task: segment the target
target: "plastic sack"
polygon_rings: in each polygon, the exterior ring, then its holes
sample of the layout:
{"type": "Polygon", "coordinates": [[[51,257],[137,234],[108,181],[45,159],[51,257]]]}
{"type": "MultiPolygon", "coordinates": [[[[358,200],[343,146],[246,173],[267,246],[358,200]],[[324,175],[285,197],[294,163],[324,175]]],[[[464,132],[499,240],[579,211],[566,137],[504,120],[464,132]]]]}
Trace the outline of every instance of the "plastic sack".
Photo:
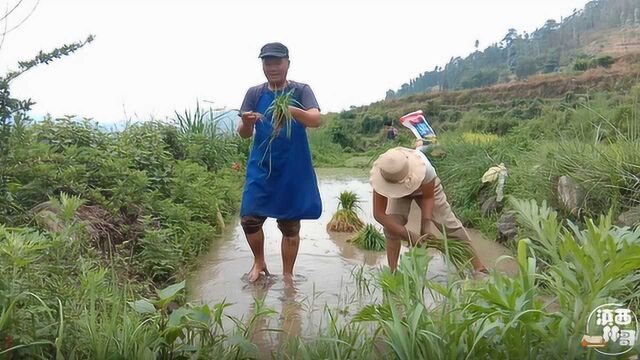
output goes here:
{"type": "Polygon", "coordinates": [[[500,165],[494,166],[490,168],[483,174],[482,179],[482,183],[493,183],[498,181],[496,188],[496,201],[501,202],[504,196],[504,186],[506,178],[508,175],[507,169],[502,162],[500,165]]]}
{"type": "Polygon", "coordinates": [[[435,133],[427,121],[422,110],[419,110],[405,115],[400,118],[400,123],[409,129],[415,135],[417,139],[421,139],[425,145],[433,144],[436,143],[436,135],[435,133]]]}

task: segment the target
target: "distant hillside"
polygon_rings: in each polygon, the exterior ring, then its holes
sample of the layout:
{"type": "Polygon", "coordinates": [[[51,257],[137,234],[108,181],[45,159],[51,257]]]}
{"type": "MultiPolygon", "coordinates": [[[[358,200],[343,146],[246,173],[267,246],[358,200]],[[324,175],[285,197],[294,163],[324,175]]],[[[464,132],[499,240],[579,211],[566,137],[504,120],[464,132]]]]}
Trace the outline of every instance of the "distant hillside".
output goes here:
{"type": "Polygon", "coordinates": [[[576,10],[569,16],[558,22],[550,19],[540,28],[531,33],[521,33],[511,28],[501,41],[493,44],[482,51],[476,51],[465,58],[454,57],[443,67],[437,66],[431,71],[424,72],[395,91],[391,90],[387,92],[386,99],[395,99],[422,93],[469,89],[483,87],[526,79],[533,75],[562,72],[583,71],[594,68],[610,68],[614,58],[626,54],[640,52],[640,0],[599,0],[588,2],[583,10],[576,10]]]}

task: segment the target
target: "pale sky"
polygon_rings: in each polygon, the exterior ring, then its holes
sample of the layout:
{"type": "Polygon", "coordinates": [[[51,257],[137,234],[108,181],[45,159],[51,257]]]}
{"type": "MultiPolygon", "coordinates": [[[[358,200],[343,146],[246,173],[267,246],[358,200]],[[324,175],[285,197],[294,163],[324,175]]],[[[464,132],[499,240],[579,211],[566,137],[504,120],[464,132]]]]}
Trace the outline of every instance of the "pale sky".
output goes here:
{"type": "MultiPolygon", "coordinates": [[[[40,0],[35,12],[22,26],[7,35],[0,52],[0,73],[16,67],[17,61],[30,59],[40,50],[49,50],[65,43],[83,39],[90,33],[96,36],[95,41],[71,56],[33,70],[14,81],[12,88],[14,96],[31,98],[38,103],[33,108],[33,114],[50,113],[55,116],[70,114],[89,117],[101,122],[116,122],[124,119],[124,108],[130,118],[141,120],[171,116],[173,111],[195,106],[196,99],[214,102],[214,107],[238,108],[248,87],[265,81],[258,54],[264,42],[281,41],[290,49],[291,66],[288,79],[310,84],[315,93],[323,112],[346,110],[352,105],[363,105],[383,99],[388,89],[396,89],[420,73],[446,63],[453,56],[465,56],[472,52],[475,40],[479,39],[481,49],[501,39],[510,27],[531,32],[548,20],[570,15],[574,8],[581,9],[588,0],[378,0],[330,1],[238,0],[233,1],[159,0],[40,0]]],[[[7,18],[9,29],[22,19],[38,0],[23,0],[21,6],[7,18]]],[[[19,0],[0,0],[0,13],[16,4],[19,0]]],[[[0,33],[5,24],[0,23],[0,33]]]]}

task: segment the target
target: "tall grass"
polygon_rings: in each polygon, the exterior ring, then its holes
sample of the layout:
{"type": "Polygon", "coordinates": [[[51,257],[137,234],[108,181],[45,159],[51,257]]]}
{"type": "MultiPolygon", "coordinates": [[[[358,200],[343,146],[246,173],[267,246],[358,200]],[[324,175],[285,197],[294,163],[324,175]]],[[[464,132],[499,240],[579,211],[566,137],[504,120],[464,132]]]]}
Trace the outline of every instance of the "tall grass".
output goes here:
{"type": "Polygon", "coordinates": [[[175,110],[175,116],[173,120],[177,126],[178,130],[185,135],[193,135],[198,134],[206,136],[212,139],[220,137],[223,133],[219,127],[217,121],[219,119],[227,113],[224,113],[216,115],[212,108],[206,109],[201,109],[199,102],[196,102],[195,110],[187,109],[180,113],[175,110]]]}
{"type": "Polygon", "coordinates": [[[364,307],[356,317],[356,321],[374,322],[383,335],[388,353],[383,357],[407,359],[422,358],[544,358],[567,359],[593,357],[594,353],[579,346],[587,316],[596,306],[609,301],[619,301],[634,307],[640,295],[637,285],[640,274],[640,233],[614,227],[607,216],[597,222],[589,221],[588,229],[578,230],[573,224],[561,225],[548,207],[531,202],[512,200],[524,227],[531,232],[532,238],[520,240],[517,249],[518,276],[511,278],[495,270],[486,283],[454,282],[445,287],[429,280],[423,270],[429,266],[429,259],[424,250],[416,248],[401,259],[398,272],[394,274],[384,270],[378,277],[378,285],[385,294],[383,303],[364,307]],[[427,293],[435,293],[441,299],[435,305],[427,302],[427,293]]]}
{"type": "MultiPolygon", "coordinates": [[[[547,205],[511,199],[511,204],[517,212],[526,237],[518,242],[515,259],[519,272],[513,278],[494,270],[489,278],[481,282],[466,280],[450,281],[444,285],[427,277],[430,258],[425,249],[415,247],[401,257],[398,269],[394,274],[385,268],[374,274],[375,281],[361,284],[369,289],[358,292],[372,302],[345,319],[345,313],[325,308],[327,323],[312,339],[292,336],[273,352],[272,357],[280,359],[302,358],[353,359],[549,358],[564,359],[592,358],[594,353],[579,346],[587,316],[597,305],[613,301],[628,304],[636,311],[640,294],[640,231],[614,227],[607,215],[596,221],[587,220],[587,228],[581,229],[570,223],[563,224],[547,205]],[[383,294],[378,300],[371,294],[383,294]]],[[[134,282],[122,287],[115,264],[96,261],[86,244],[78,246],[67,240],[72,234],[83,244],[82,230],[67,220],[61,233],[41,233],[0,227],[0,286],[0,334],[11,341],[11,346],[0,349],[3,355],[11,354],[14,358],[63,356],[69,358],[198,358],[214,356],[221,359],[258,358],[267,355],[251,342],[253,332],[264,330],[258,318],[271,316],[275,313],[257,298],[253,317],[244,321],[235,318],[233,328],[222,328],[227,302],[210,306],[184,303],[182,282],[141,295],[134,282]],[[49,281],[40,282],[45,273],[49,281]]]]}

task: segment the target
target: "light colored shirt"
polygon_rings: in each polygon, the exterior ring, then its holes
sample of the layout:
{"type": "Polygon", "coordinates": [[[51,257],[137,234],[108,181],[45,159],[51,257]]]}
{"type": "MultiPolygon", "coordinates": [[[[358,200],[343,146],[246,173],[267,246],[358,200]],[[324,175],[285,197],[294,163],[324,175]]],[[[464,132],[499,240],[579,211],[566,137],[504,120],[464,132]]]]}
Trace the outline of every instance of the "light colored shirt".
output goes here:
{"type": "MultiPolygon", "coordinates": [[[[425,154],[418,150],[413,150],[420,155],[426,166],[426,170],[424,178],[421,185],[428,183],[435,179],[437,177],[436,170],[428,159],[425,154]]],[[[411,197],[422,196],[422,185],[415,191],[409,195],[411,197]]]]}

